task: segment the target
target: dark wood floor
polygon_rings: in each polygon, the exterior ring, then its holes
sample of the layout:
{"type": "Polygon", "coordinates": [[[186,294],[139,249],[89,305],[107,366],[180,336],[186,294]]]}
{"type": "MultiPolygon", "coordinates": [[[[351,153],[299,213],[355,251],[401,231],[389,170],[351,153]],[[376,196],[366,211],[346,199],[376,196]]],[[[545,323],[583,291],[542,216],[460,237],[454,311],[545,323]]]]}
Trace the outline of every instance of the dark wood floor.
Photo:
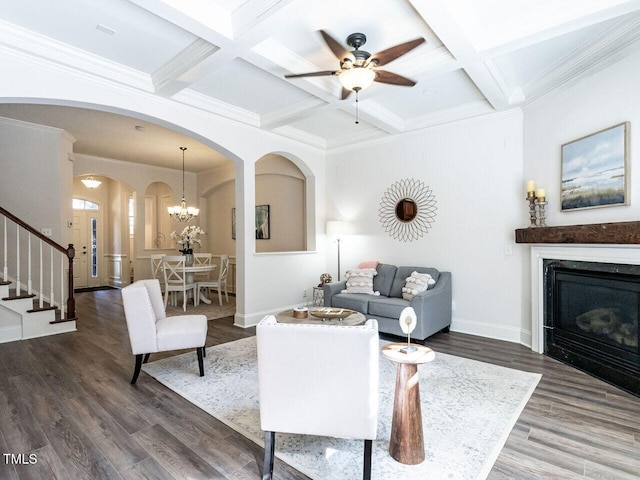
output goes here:
{"type": "MultiPolygon", "coordinates": [[[[220,479],[260,479],[262,449],[142,373],[136,386],[129,385],[133,362],[118,290],[77,294],[78,332],[0,345],[0,479],[7,479],[220,479]]],[[[543,374],[543,378],[513,430],[490,475],[489,479],[640,479],[640,399],[549,358],[535,354],[523,346],[455,333],[440,333],[427,342],[434,350],[543,374]]],[[[255,334],[254,330],[234,327],[230,318],[210,323],[207,347],[255,334]]],[[[275,469],[277,479],[307,479],[278,460],[275,469]]],[[[157,353],[152,360],[166,355],[157,353]]]]}

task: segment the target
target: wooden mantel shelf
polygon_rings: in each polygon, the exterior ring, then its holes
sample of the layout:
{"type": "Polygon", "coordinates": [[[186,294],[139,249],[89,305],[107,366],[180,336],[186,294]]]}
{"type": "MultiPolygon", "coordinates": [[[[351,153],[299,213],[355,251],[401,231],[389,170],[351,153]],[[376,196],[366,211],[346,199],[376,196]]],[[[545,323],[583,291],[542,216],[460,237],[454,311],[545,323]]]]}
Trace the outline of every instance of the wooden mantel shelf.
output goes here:
{"type": "Polygon", "coordinates": [[[640,244],[640,221],[606,223],[564,226],[540,227],[535,227],[516,229],[515,234],[516,243],[544,243],[559,244],[564,243],[587,244],[640,244]]]}

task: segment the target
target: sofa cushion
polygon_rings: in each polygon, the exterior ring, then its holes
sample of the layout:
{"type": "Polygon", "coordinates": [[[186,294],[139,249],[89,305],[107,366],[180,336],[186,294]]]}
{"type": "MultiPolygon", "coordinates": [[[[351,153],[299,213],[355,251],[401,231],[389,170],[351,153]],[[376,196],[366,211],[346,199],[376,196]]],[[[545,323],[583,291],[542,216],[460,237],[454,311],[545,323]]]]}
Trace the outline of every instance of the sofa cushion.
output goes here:
{"type": "Polygon", "coordinates": [[[360,294],[341,293],[331,296],[331,307],[336,308],[341,308],[353,310],[366,314],[368,309],[368,303],[371,298],[379,298],[373,296],[360,294]]]}
{"type": "Polygon", "coordinates": [[[435,284],[435,282],[429,274],[413,271],[409,277],[407,277],[405,285],[402,290],[402,297],[406,300],[411,301],[415,295],[426,290],[435,284]]]}
{"type": "Polygon", "coordinates": [[[364,269],[349,269],[346,273],[346,289],[341,292],[344,293],[359,293],[375,295],[379,295],[379,293],[373,291],[373,279],[377,274],[376,269],[366,268],[364,269]]]}
{"type": "Polygon", "coordinates": [[[379,297],[371,297],[371,298],[368,304],[368,318],[376,318],[376,316],[393,318],[398,320],[403,309],[410,305],[410,302],[401,298],[397,298],[389,297],[391,298],[379,297]]]}
{"type": "Polygon", "coordinates": [[[373,290],[380,292],[380,295],[385,296],[390,296],[392,286],[396,273],[397,267],[394,265],[379,263],[376,269],[378,274],[374,277],[373,290]]]}
{"type": "Polygon", "coordinates": [[[397,269],[389,295],[391,297],[402,297],[402,288],[405,286],[406,278],[410,276],[413,271],[420,273],[426,273],[430,275],[437,284],[439,276],[439,272],[437,269],[429,267],[422,267],[400,266],[397,269]]]}

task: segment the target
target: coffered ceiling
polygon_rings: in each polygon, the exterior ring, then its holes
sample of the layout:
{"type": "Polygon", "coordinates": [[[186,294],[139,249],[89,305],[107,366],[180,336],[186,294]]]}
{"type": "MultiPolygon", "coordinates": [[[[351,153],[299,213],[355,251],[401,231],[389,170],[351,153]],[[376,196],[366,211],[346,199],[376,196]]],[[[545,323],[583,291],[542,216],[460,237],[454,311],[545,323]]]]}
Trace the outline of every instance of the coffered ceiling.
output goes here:
{"type": "MultiPolygon", "coordinates": [[[[53,62],[202,109],[329,150],[356,143],[524,105],[622,59],[640,48],[640,0],[348,0],[334,1],[298,0],[14,0],[4,2],[0,14],[0,45],[33,56],[37,61],[53,62]],[[334,76],[284,79],[285,74],[339,69],[339,63],[318,32],[323,30],[345,45],[346,36],[359,31],[368,37],[364,50],[373,53],[422,36],[426,42],[383,68],[416,81],[414,88],[377,83],[359,93],[359,123],[355,124],[355,94],[342,101],[340,81],[334,76]]],[[[80,153],[179,167],[178,135],[147,123],[145,141],[133,127],[142,122],[115,115],[67,108],[2,104],[0,115],[65,128],[78,139],[75,149],[80,153]],[[122,126],[118,143],[104,138],[105,123],[122,126]],[[90,133],[102,125],[102,136],[90,133]]],[[[204,153],[186,167],[196,171],[212,165],[204,153]]]]}

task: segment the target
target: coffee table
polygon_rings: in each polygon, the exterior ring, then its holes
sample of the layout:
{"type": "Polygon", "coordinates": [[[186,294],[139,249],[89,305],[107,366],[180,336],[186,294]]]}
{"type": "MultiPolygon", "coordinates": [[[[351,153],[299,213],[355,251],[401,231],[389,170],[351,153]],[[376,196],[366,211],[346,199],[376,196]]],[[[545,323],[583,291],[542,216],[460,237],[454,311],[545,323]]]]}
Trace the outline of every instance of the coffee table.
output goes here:
{"type": "Polygon", "coordinates": [[[286,310],[276,314],[276,318],[277,322],[282,323],[312,324],[354,326],[362,325],[366,322],[366,318],[362,313],[356,312],[343,319],[323,319],[314,317],[309,313],[306,318],[295,318],[293,315],[293,310],[286,310]]]}
{"type": "Polygon", "coordinates": [[[402,350],[408,343],[395,343],[386,345],[382,349],[382,354],[387,358],[397,364],[397,372],[391,434],[389,451],[392,457],[398,462],[409,465],[415,465],[423,462],[425,458],[421,408],[417,365],[432,361],[435,356],[435,352],[429,348],[421,345],[410,344],[416,349],[409,353],[403,353],[402,350]]]}

